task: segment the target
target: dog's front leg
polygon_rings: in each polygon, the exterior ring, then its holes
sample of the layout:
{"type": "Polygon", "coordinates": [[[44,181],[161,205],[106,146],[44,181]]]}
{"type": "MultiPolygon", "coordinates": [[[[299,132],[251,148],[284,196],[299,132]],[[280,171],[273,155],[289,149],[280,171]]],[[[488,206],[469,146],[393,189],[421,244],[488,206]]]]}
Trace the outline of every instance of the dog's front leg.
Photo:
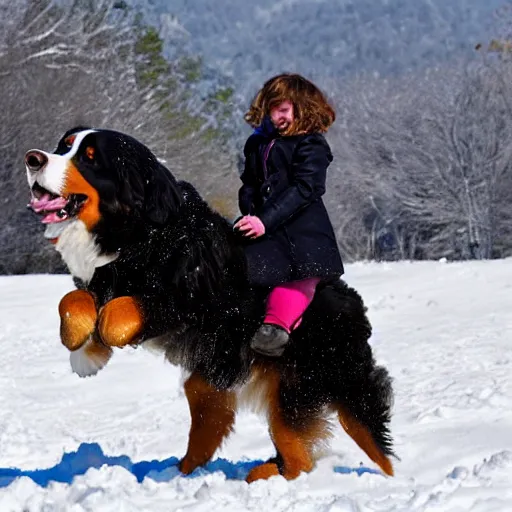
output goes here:
{"type": "Polygon", "coordinates": [[[147,339],[159,336],[180,324],[183,320],[177,313],[177,309],[170,295],[165,297],[150,295],[143,295],[141,296],[123,296],[115,298],[106,303],[99,311],[97,325],[97,331],[103,343],[108,346],[121,348],[128,345],[136,345],[147,339]]]}
{"type": "Polygon", "coordinates": [[[74,290],[65,295],[59,303],[59,313],[61,321],[60,330],[61,342],[71,352],[70,361],[73,371],[81,377],[94,375],[107,364],[112,354],[112,349],[101,342],[96,333],[96,326],[98,315],[95,299],[90,293],[84,290],[74,290]]]}
{"type": "Polygon", "coordinates": [[[84,290],[73,290],[64,296],[59,303],[59,313],[61,322],[60,327],[60,334],[62,344],[71,351],[75,351],[84,345],[95,331],[96,323],[98,314],[94,297],[88,292],[84,290]]]}
{"type": "Polygon", "coordinates": [[[141,305],[135,298],[128,296],[124,296],[113,299],[105,304],[101,309],[99,313],[97,328],[100,338],[104,344],[110,347],[116,347],[121,348],[127,345],[132,345],[138,343],[141,339],[144,326],[144,317],[141,305]]]}

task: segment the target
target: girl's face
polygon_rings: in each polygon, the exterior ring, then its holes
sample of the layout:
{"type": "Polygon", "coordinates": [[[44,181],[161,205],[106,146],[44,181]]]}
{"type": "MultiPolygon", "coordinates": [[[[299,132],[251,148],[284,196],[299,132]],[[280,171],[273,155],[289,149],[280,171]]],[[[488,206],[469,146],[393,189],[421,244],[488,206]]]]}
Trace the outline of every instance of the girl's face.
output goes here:
{"type": "Polygon", "coordinates": [[[278,131],[281,132],[285,131],[292,124],[294,120],[294,108],[292,102],[287,100],[274,107],[270,111],[270,117],[272,122],[278,131]]]}

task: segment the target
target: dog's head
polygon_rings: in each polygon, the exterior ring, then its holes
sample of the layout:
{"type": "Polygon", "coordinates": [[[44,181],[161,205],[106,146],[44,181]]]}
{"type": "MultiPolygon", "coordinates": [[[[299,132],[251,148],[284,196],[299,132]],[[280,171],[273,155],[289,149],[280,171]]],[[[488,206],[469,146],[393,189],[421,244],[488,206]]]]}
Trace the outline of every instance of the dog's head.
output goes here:
{"type": "Polygon", "coordinates": [[[34,148],[25,154],[25,163],[32,196],[30,206],[34,211],[43,215],[42,222],[48,225],[45,236],[56,242],[60,234],[71,221],[80,220],[91,234],[99,234],[105,224],[115,225],[116,217],[135,221],[139,220],[151,226],[162,226],[169,222],[178,211],[182,202],[181,194],[173,176],[156,158],[148,148],[130,136],[110,130],[100,130],[78,127],[64,133],[53,154],[34,148]]]}

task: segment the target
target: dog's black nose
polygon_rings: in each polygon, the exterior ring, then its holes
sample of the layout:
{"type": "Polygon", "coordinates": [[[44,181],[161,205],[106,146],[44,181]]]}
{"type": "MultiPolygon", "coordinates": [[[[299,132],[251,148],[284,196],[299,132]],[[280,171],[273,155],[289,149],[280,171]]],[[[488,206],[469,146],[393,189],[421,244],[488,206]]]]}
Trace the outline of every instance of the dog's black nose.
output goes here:
{"type": "Polygon", "coordinates": [[[38,172],[43,169],[46,164],[47,164],[48,160],[47,156],[42,152],[38,150],[31,150],[26,153],[25,158],[25,163],[27,167],[30,171],[34,173],[38,172]]]}

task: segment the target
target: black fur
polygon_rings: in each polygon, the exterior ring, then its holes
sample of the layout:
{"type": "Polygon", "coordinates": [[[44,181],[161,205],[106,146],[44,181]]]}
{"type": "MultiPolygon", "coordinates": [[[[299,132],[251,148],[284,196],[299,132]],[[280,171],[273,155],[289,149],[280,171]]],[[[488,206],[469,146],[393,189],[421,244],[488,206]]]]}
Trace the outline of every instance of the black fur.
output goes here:
{"type": "MultiPolygon", "coordinates": [[[[114,132],[101,131],[88,136],[87,144],[93,144],[99,157],[93,165],[80,161],[79,153],[75,163],[86,178],[100,193],[102,220],[95,230],[98,241],[106,252],[119,249],[119,259],[105,266],[97,268],[91,281],[84,287],[94,293],[101,305],[118,296],[135,296],[142,307],[146,321],[143,339],[157,337],[169,360],[201,375],[216,388],[228,389],[245,382],[256,357],[249,347],[249,342],[264,317],[264,301],[268,290],[251,287],[248,282],[245,258],[241,241],[233,232],[231,224],[209,207],[190,184],[176,181],[168,170],[160,164],[147,148],[134,139],[114,132]]],[[[283,356],[272,362],[280,371],[280,405],[286,420],[297,429],[304,428],[325,414],[326,409],[342,405],[370,431],[376,443],[385,454],[392,454],[392,441],[388,427],[392,402],[391,380],[386,370],[376,365],[368,341],[371,329],[361,297],[341,280],[321,283],[300,327],[294,331],[283,356]]]]}

